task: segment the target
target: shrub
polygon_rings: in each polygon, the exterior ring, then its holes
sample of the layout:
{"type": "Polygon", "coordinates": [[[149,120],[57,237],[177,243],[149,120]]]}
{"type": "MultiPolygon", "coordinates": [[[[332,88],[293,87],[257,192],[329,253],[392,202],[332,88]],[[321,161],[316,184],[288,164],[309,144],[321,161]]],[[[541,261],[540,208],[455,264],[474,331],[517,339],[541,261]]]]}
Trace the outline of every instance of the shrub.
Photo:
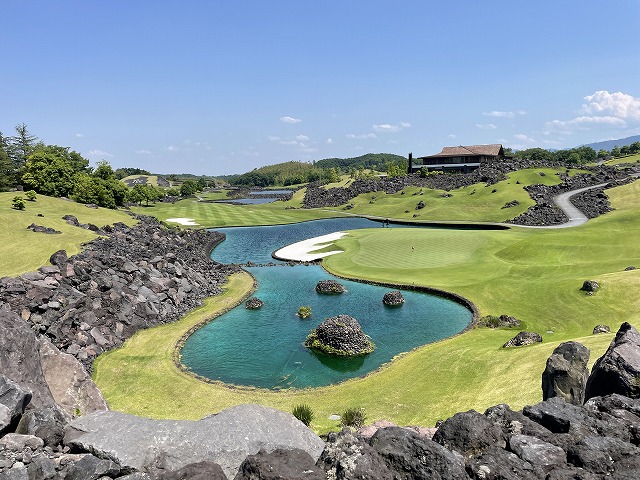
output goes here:
{"type": "Polygon", "coordinates": [[[28,201],[35,201],[36,199],[36,193],[34,190],[30,190],[26,192],[25,191],[25,195],[28,201]]]}
{"type": "Polygon", "coordinates": [[[307,318],[312,315],[311,314],[311,307],[309,306],[300,306],[297,312],[297,315],[301,318],[307,318]]]}
{"type": "Polygon", "coordinates": [[[298,404],[293,407],[292,414],[305,425],[309,426],[314,417],[313,411],[309,405],[305,404],[298,404]]]}
{"type": "Polygon", "coordinates": [[[25,203],[24,199],[20,196],[15,196],[12,201],[12,207],[15,209],[20,210],[24,210],[26,206],[25,203]]]}
{"type": "Polygon", "coordinates": [[[366,418],[365,414],[364,409],[360,408],[352,407],[347,409],[341,414],[340,418],[340,422],[341,426],[346,427],[346,426],[355,428],[359,428],[363,426],[366,418]]]}

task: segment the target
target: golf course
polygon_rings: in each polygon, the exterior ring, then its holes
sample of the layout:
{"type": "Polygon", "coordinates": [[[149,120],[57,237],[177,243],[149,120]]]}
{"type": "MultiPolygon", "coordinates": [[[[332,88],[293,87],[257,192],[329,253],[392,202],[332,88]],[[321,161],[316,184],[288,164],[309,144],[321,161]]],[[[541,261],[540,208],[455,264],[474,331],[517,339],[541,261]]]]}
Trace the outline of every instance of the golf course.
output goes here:
{"type": "MultiPolygon", "coordinates": [[[[482,410],[502,402],[516,409],[541,400],[540,378],[546,359],[561,342],[575,339],[591,349],[591,363],[604,352],[621,322],[640,325],[640,270],[624,270],[640,262],[640,181],[606,190],[614,210],[577,227],[562,229],[533,229],[515,226],[502,230],[460,229],[376,228],[351,231],[325,248],[344,250],[323,260],[323,268],[339,277],[402,285],[430,286],[465,297],[477,307],[481,316],[506,314],[521,320],[523,329],[541,334],[544,342],[530,346],[506,349],[501,346],[521,330],[479,328],[412,350],[364,377],[314,389],[269,390],[202,381],[179,368],[178,344],[188,331],[213,319],[247,298],[254,289],[254,280],[247,272],[231,275],[222,295],[211,297],[179,321],[135,333],[122,347],[103,354],[94,362],[94,379],[113,410],[155,418],[196,419],[240,403],[258,403],[289,411],[297,404],[309,404],[315,414],[311,427],[318,432],[334,431],[338,424],[328,418],[351,407],[364,408],[368,423],[383,419],[402,425],[430,426],[460,410],[482,410]],[[591,296],[580,290],[584,280],[596,280],[601,288],[591,296]],[[596,324],[609,324],[612,334],[591,335],[596,324]]],[[[533,204],[522,187],[530,183],[559,182],[555,169],[516,171],[491,188],[481,184],[452,191],[449,198],[439,192],[409,187],[391,196],[378,191],[372,204],[369,195],[354,199],[353,209],[300,209],[305,189],[299,190],[290,201],[258,205],[226,205],[189,199],[134,208],[134,212],[152,215],[160,219],[191,218],[197,226],[189,228],[280,224],[356,214],[408,221],[418,199],[428,200],[417,221],[496,222],[515,217],[533,204]],[[508,210],[501,208],[510,200],[519,200],[520,205],[508,210]]],[[[70,254],[80,250],[82,244],[97,236],[93,232],[72,227],[59,218],[73,213],[80,221],[102,225],[120,221],[131,224],[136,220],[120,211],[93,209],[63,200],[40,196],[22,212],[5,207],[0,217],[10,227],[4,231],[2,276],[15,275],[43,266],[54,251],[64,248],[70,254]],[[60,230],[62,234],[47,236],[47,242],[35,242],[26,227],[33,222],[60,230]],[[16,241],[22,248],[15,254],[16,241]]],[[[7,206],[12,195],[0,192],[0,200],[7,206]]]]}

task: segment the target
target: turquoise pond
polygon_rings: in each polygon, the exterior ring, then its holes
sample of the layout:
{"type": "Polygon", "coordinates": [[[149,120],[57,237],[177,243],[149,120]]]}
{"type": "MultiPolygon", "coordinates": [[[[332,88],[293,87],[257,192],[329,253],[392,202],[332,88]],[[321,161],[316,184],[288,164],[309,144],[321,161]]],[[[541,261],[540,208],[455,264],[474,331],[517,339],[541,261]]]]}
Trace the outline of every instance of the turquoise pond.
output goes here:
{"type": "Polygon", "coordinates": [[[220,229],[228,238],[212,252],[214,260],[226,263],[244,263],[250,261],[257,264],[273,262],[278,265],[245,268],[258,280],[258,290],[253,294],[266,303],[260,310],[248,310],[241,305],[199,329],[188,339],[181,352],[182,363],[191,371],[201,376],[231,384],[267,388],[298,388],[324,386],[369,373],[401,353],[458,333],[468,325],[472,317],[471,312],[460,304],[429,294],[403,290],[404,304],[396,308],[383,306],[382,297],[390,288],[338,279],[348,289],[345,294],[334,296],[319,295],[314,291],[318,280],[335,278],[318,266],[289,266],[271,259],[271,252],[291,243],[332,232],[362,228],[380,228],[380,223],[355,218],[317,221],[276,227],[249,227],[220,229]],[[302,345],[310,330],[326,318],[344,313],[355,317],[376,345],[376,350],[369,355],[352,358],[333,357],[313,352],[302,345]],[[312,316],[302,320],[294,314],[302,304],[311,306],[312,316]]]}

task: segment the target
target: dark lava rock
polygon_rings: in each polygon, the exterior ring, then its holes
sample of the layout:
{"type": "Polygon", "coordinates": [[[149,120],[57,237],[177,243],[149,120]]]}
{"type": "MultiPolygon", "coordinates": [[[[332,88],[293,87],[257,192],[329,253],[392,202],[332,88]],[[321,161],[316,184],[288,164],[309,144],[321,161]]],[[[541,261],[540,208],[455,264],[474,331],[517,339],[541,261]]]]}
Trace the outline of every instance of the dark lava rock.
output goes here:
{"type": "Polygon", "coordinates": [[[634,266],[629,266],[624,269],[626,271],[631,271],[636,270],[636,267],[634,266]]]}
{"type": "Polygon", "coordinates": [[[30,231],[48,234],[61,234],[62,232],[49,227],[45,227],[43,226],[37,225],[33,223],[26,228],[30,230],[32,230],[30,231]]]}
{"type": "Polygon", "coordinates": [[[502,209],[511,208],[520,205],[520,202],[516,200],[513,200],[508,202],[502,207],[501,207],[502,209]]]}
{"type": "Polygon", "coordinates": [[[415,208],[417,210],[419,210],[425,208],[426,205],[424,201],[419,201],[415,208]]]}
{"type": "Polygon", "coordinates": [[[32,396],[31,392],[23,388],[18,384],[0,373],[0,434],[1,434],[20,419],[26,407],[30,401],[32,396]]]}
{"type": "Polygon", "coordinates": [[[398,306],[402,305],[405,301],[403,296],[400,291],[392,291],[384,294],[383,299],[383,303],[388,306],[398,306]]]}
{"type": "Polygon", "coordinates": [[[51,264],[60,267],[60,268],[66,264],[68,260],[67,254],[65,250],[59,250],[52,254],[49,260],[51,264]]]}
{"type": "Polygon", "coordinates": [[[261,449],[257,454],[248,456],[241,465],[235,480],[279,480],[283,479],[300,480],[322,480],[327,479],[321,467],[317,467],[312,457],[305,451],[298,449],[289,450],[277,449],[271,452],[261,449]]]}
{"type": "Polygon", "coordinates": [[[522,346],[530,345],[535,343],[539,343],[543,341],[541,335],[535,332],[521,331],[515,337],[511,339],[503,345],[503,348],[517,347],[522,346]]]}
{"type": "Polygon", "coordinates": [[[470,411],[458,413],[446,420],[438,429],[432,440],[447,448],[458,452],[465,457],[471,457],[480,455],[491,446],[497,446],[503,449],[506,445],[503,433],[500,427],[491,421],[485,416],[471,409],[470,411]]]}
{"type": "Polygon", "coordinates": [[[65,480],[97,480],[106,477],[117,477],[121,470],[120,465],[119,465],[111,460],[106,459],[102,459],[92,455],[85,455],[82,459],[72,464],[66,471],[65,480]]]}
{"type": "Polygon", "coordinates": [[[593,330],[593,334],[610,333],[610,327],[607,325],[601,324],[599,324],[595,326],[593,330]]]}
{"type": "Polygon", "coordinates": [[[61,443],[64,436],[64,430],[67,423],[63,415],[58,408],[50,406],[27,411],[22,417],[15,432],[20,434],[37,436],[43,440],[45,445],[53,447],[61,443]]]}
{"type": "Polygon", "coordinates": [[[542,375],[542,382],[543,400],[554,397],[561,397],[566,401],[575,405],[583,405],[586,385],[589,375],[589,370],[587,366],[590,354],[589,349],[579,343],[570,341],[560,344],[553,352],[546,362],[546,367],[542,375]]]}
{"type": "Polygon", "coordinates": [[[309,334],[305,342],[305,346],[331,355],[350,356],[361,355],[370,353],[376,348],[373,343],[362,330],[360,324],[352,317],[344,314],[328,318],[309,334]]]}
{"type": "Polygon", "coordinates": [[[503,314],[498,317],[490,315],[485,316],[480,318],[477,324],[478,327],[498,328],[502,327],[511,328],[516,328],[521,326],[521,321],[514,317],[507,315],[503,314]]]}
{"type": "Polygon", "coordinates": [[[338,282],[334,280],[322,280],[317,283],[315,288],[317,293],[326,294],[343,294],[346,290],[344,286],[338,282]]]}
{"type": "Polygon", "coordinates": [[[589,280],[585,280],[587,281],[584,281],[582,286],[581,289],[583,291],[590,292],[594,292],[599,288],[599,284],[595,281],[589,280]]]}
{"type": "Polygon", "coordinates": [[[259,299],[255,297],[250,297],[245,303],[245,308],[248,309],[257,309],[261,308],[264,304],[264,302],[259,299]]]}
{"type": "Polygon", "coordinates": [[[632,398],[640,398],[640,335],[634,327],[625,321],[620,328],[605,354],[597,360],[593,367],[592,372],[587,382],[586,395],[587,400],[596,396],[603,396],[616,393],[632,398]]]}

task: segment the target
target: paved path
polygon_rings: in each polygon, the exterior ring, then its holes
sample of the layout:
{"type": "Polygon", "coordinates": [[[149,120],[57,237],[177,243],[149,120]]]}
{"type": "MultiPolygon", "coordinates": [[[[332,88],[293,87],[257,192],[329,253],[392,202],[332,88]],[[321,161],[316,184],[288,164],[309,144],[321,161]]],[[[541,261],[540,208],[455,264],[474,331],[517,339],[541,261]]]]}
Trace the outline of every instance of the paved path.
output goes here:
{"type": "Polygon", "coordinates": [[[554,203],[562,210],[569,219],[569,221],[562,224],[542,226],[523,226],[529,228],[565,228],[578,226],[587,222],[590,219],[570,202],[570,197],[588,190],[604,187],[608,183],[603,183],[596,185],[569,191],[558,195],[553,198],[554,203]]]}

